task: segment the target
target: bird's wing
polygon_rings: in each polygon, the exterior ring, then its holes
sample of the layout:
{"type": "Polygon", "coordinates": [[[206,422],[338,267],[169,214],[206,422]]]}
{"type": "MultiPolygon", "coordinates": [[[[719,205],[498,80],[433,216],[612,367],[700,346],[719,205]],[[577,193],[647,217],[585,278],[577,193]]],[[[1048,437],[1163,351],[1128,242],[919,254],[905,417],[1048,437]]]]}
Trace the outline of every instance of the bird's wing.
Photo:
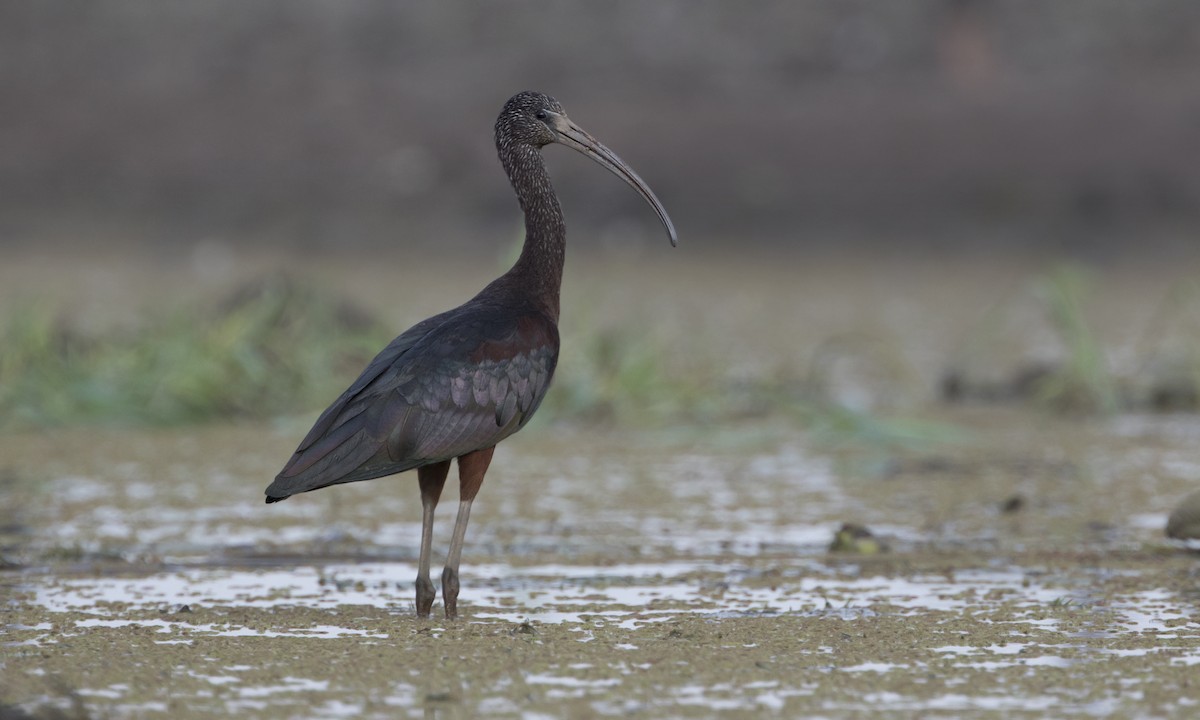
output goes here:
{"type": "Polygon", "coordinates": [[[333,432],[367,408],[371,395],[363,392],[368,386],[387,376],[413,347],[441,324],[453,311],[448,311],[419,322],[394,339],[373,359],[349,388],[323,412],[298,447],[295,455],[300,455],[319,440],[333,432]]]}
{"type": "Polygon", "coordinates": [[[494,445],[526,424],[546,393],[557,360],[558,332],[552,321],[537,311],[514,313],[511,309],[465,306],[419,324],[394,341],[378,355],[354,384],[324,413],[267,491],[268,502],[334,484],[380,477],[494,445]]]}

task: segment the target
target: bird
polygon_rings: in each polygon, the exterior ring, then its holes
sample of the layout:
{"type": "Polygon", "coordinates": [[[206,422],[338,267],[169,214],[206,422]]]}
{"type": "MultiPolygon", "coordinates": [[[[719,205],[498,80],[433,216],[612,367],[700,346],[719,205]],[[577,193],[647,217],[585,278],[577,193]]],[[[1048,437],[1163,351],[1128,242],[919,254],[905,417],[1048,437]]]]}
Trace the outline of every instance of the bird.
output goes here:
{"type": "Polygon", "coordinates": [[[388,344],[345,391],[320,416],[265,492],[267,503],[338,484],[369,480],[416,469],[422,507],[422,531],[414,600],[418,618],[429,618],[437,592],[430,577],[434,514],[453,461],[457,460],[460,495],[457,516],[441,579],[445,618],[458,617],[459,567],[472,504],[481,487],[497,444],[525,426],[540,406],[552,381],[559,354],[560,292],[565,254],[565,226],[562,211],[543,161],[542,148],[561,143],[593,160],[632,186],[657,214],[674,248],[679,238],[667,211],[645,182],[618,156],[569,119],[559,101],[541,92],[523,91],[506,101],[494,125],[496,151],[524,214],[525,234],[521,252],[514,266],[462,305],[417,323],[388,344]]]}

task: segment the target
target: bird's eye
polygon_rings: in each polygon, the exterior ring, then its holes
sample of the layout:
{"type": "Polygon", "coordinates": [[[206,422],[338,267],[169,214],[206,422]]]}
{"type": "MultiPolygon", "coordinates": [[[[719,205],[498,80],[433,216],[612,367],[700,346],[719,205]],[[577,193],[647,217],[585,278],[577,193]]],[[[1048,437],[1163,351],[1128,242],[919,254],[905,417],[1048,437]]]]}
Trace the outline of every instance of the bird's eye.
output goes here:
{"type": "Polygon", "coordinates": [[[540,110],[535,113],[535,117],[540,120],[546,120],[548,116],[547,112],[543,110],[540,110]]]}

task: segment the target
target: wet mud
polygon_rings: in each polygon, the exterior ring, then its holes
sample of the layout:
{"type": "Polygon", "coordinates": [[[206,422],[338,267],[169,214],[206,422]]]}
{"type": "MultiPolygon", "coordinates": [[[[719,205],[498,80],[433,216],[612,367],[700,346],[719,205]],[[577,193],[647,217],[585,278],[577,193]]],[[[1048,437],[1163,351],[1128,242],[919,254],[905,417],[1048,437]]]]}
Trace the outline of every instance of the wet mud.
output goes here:
{"type": "MultiPolygon", "coordinates": [[[[939,419],[972,429],[972,440],[898,454],[882,465],[856,452],[813,450],[799,428],[768,422],[719,447],[697,441],[702,436],[543,428],[504,447],[473,516],[462,576],[461,621],[415,619],[412,595],[419,513],[414,479],[405,476],[304,496],[270,508],[259,504],[260,486],[289,444],[292,428],[253,426],[152,432],[86,429],[4,437],[6,534],[3,702],[35,715],[57,709],[97,717],[307,716],[384,717],[740,717],[856,714],[1019,716],[1190,716],[1200,699],[1194,679],[1200,660],[1200,556],[1162,536],[1169,509],[1195,476],[1192,419],[1134,415],[1086,423],[1001,411],[957,411],[939,419]],[[863,552],[829,550],[844,522],[860,524],[881,541],[863,552]]],[[[445,552],[451,513],[442,511],[434,549],[445,552]]]]}

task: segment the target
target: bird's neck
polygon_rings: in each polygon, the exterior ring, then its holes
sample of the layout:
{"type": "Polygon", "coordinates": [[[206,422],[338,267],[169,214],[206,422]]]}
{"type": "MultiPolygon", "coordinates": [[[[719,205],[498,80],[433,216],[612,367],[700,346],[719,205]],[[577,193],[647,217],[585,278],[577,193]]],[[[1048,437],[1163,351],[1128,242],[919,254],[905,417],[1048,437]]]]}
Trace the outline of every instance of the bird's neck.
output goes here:
{"type": "Polygon", "coordinates": [[[525,144],[501,149],[500,158],[518,197],[525,219],[525,238],[520,257],[507,275],[511,281],[538,304],[557,322],[561,282],[565,258],[565,226],[561,209],[553,189],[539,149],[525,144]]]}

